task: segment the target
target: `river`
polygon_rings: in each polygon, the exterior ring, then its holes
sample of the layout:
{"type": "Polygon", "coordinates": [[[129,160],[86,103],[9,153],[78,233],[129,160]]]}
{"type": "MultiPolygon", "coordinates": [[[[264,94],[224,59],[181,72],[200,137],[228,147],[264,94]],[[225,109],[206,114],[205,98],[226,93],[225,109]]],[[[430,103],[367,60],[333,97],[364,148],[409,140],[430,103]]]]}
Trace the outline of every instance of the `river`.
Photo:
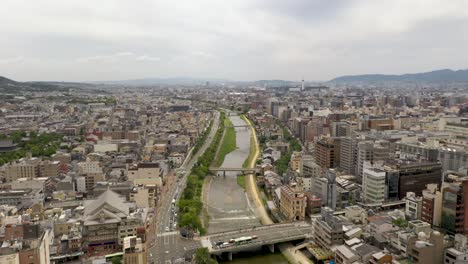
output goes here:
{"type": "MultiPolygon", "coordinates": [[[[231,230],[247,228],[261,225],[259,221],[254,214],[244,189],[237,184],[237,172],[227,172],[224,178],[220,172],[220,176],[214,178],[210,184],[208,193],[205,198],[210,218],[208,229],[208,233],[216,233],[231,230]]],[[[250,137],[251,133],[249,128],[235,128],[236,132],[236,143],[237,149],[226,155],[223,163],[220,167],[240,168],[249,155],[250,149],[250,137]]],[[[238,264],[249,263],[268,263],[279,264],[288,263],[280,253],[272,254],[267,251],[260,251],[256,252],[251,252],[241,253],[234,255],[233,261],[228,263],[238,264]]],[[[246,122],[238,116],[228,116],[234,126],[239,125],[246,125],[246,122]]]]}

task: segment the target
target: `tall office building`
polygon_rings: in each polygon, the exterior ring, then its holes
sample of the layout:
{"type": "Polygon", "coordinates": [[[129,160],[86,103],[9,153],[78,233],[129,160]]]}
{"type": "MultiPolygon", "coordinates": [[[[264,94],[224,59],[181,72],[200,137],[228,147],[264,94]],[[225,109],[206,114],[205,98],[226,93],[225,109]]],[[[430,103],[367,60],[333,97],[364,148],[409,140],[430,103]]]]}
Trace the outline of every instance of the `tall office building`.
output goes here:
{"type": "Polygon", "coordinates": [[[345,173],[352,174],[354,175],[356,171],[357,157],[357,148],[358,140],[356,137],[352,136],[350,137],[344,137],[341,139],[340,150],[340,157],[339,155],[340,160],[339,165],[340,169],[344,171],[345,173]]]}
{"type": "Polygon", "coordinates": [[[357,168],[356,174],[358,181],[362,181],[363,166],[365,161],[376,162],[374,161],[385,160],[389,158],[390,152],[388,146],[390,142],[381,140],[375,142],[370,140],[367,141],[359,142],[358,146],[357,168]]]}
{"type": "Polygon", "coordinates": [[[461,177],[442,184],[442,202],[441,223],[441,227],[450,233],[455,234],[459,234],[468,235],[468,211],[466,214],[465,207],[468,203],[468,177],[461,177]]]}

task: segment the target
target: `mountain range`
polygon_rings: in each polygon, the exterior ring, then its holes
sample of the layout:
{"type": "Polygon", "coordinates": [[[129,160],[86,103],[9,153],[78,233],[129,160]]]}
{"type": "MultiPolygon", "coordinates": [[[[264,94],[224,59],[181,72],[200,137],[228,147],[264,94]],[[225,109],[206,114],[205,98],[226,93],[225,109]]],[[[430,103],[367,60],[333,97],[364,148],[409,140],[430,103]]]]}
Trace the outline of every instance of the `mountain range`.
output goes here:
{"type": "MultiPolygon", "coordinates": [[[[267,80],[245,81],[231,81],[223,79],[206,78],[208,79],[183,77],[175,78],[148,78],[127,80],[109,81],[85,82],[78,83],[76,82],[19,82],[0,76],[0,92],[18,92],[22,90],[65,90],[69,88],[81,88],[99,84],[116,85],[142,86],[161,85],[186,85],[190,86],[197,85],[204,85],[208,82],[212,85],[250,85],[262,87],[286,86],[297,85],[301,83],[285,80],[267,80]]],[[[395,82],[410,82],[433,83],[468,82],[468,69],[460,70],[443,69],[427,72],[397,75],[377,74],[351,75],[338,77],[331,80],[325,83],[372,83],[395,82]]]]}
{"type": "Polygon", "coordinates": [[[39,82],[35,81],[31,82],[20,82],[12,80],[2,76],[0,76],[0,93],[9,94],[14,94],[25,91],[68,91],[69,88],[81,88],[85,87],[90,86],[89,84],[69,82],[39,82]]]}
{"type": "Polygon", "coordinates": [[[204,85],[208,82],[211,84],[221,84],[227,82],[227,80],[210,78],[206,79],[199,78],[181,77],[177,77],[173,78],[148,78],[136,79],[122,80],[100,81],[90,82],[94,84],[118,85],[146,86],[157,85],[204,85]]]}
{"type": "Polygon", "coordinates": [[[435,83],[458,82],[468,82],[468,70],[459,70],[443,69],[429,72],[418,73],[397,75],[375,74],[354,75],[338,77],[329,81],[329,82],[334,83],[367,83],[390,82],[412,82],[435,83]]]}

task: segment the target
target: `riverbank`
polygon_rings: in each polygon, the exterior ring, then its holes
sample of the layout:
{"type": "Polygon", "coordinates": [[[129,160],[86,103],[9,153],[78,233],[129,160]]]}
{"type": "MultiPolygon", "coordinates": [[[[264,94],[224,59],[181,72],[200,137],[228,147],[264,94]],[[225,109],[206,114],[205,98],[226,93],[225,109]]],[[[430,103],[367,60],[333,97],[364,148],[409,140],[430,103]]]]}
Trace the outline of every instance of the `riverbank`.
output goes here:
{"type": "MultiPolygon", "coordinates": [[[[219,176],[213,178],[208,189],[203,201],[210,217],[208,227],[208,233],[217,233],[231,230],[248,228],[260,225],[260,221],[256,218],[245,190],[241,187],[242,183],[242,177],[237,176],[239,172],[231,171],[224,173],[219,173],[219,176]]],[[[225,117],[229,118],[235,129],[236,149],[226,155],[223,162],[219,167],[232,168],[240,168],[248,156],[250,148],[250,130],[245,128],[246,122],[236,115],[225,117]]]]}
{"type": "Polygon", "coordinates": [[[217,147],[220,143],[221,137],[224,130],[224,124],[225,114],[221,113],[219,117],[219,126],[213,139],[210,145],[198,159],[196,164],[192,168],[187,178],[186,186],[182,193],[181,197],[178,204],[179,206],[179,225],[181,228],[185,228],[200,232],[200,234],[204,234],[206,231],[203,227],[199,218],[201,215],[203,204],[201,196],[204,181],[209,172],[209,166],[214,160],[217,147]]]}
{"type": "MultiPolygon", "coordinates": [[[[258,154],[256,157],[256,151],[258,150],[256,146],[256,142],[254,138],[255,137],[256,139],[256,135],[253,133],[251,133],[250,140],[250,146],[249,155],[242,165],[243,168],[249,168],[253,167],[251,165],[252,161],[254,161],[253,166],[255,166],[256,160],[258,158],[258,154]]],[[[252,126],[252,124],[248,118],[243,114],[240,117],[248,124],[252,126]]]]}
{"type": "MultiPolygon", "coordinates": [[[[263,225],[275,224],[269,216],[264,206],[257,187],[255,175],[249,173],[246,177],[246,190],[250,200],[253,202],[255,210],[254,210],[256,215],[260,220],[263,225]]],[[[248,157],[250,158],[247,168],[251,168],[255,167],[257,158],[260,154],[258,142],[255,129],[252,121],[244,116],[244,120],[251,126],[251,140],[254,143],[250,145],[254,147],[253,155],[248,157]]]]}
{"type": "Polygon", "coordinates": [[[236,141],[236,132],[231,121],[230,122],[229,118],[225,118],[224,121],[224,130],[222,140],[216,155],[214,165],[215,167],[219,167],[223,163],[226,156],[228,154],[233,151],[237,148],[236,141]]]}
{"type": "MultiPolygon", "coordinates": [[[[260,220],[263,225],[275,224],[269,216],[265,208],[261,198],[259,192],[256,182],[255,175],[250,174],[246,176],[246,187],[249,198],[254,203],[256,215],[260,220]]],[[[305,256],[302,252],[298,251],[291,251],[295,247],[290,243],[285,243],[278,245],[278,247],[283,255],[290,263],[301,264],[314,263],[305,256]]],[[[248,122],[251,127],[251,138],[254,142],[255,151],[248,164],[249,168],[253,168],[260,153],[258,140],[256,134],[255,128],[252,121],[245,117],[244,116],[246,122],[248,122]]]]}

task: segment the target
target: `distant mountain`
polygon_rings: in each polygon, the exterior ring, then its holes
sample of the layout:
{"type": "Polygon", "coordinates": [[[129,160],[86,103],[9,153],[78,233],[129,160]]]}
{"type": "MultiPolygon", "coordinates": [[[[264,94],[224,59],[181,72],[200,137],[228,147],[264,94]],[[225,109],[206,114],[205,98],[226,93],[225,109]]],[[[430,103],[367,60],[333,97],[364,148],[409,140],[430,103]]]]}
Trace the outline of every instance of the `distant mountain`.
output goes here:
{"type": "Polygon", "coordinates": [[[26,91],[39,91],[43,92],[48,91],[68,91],[69,88],[82,88],[86,86],[90,86],[90,84],[77,83],[59,82],[19,82],[0,76],[0,93],[14,94],[26,91]]]}
{"type": "Polygon", "coordinates": [[[9,85],[16,85],[19,83],[17,82],[2,76],[0,76],[0,86],[9,85]]]}
{"type": "Polygon", "coordinates": [[[208,82],[211,84],[219,84],[227,82],[228,80],[207,78],[207,79],[200,78],[178,77],[175,78],[152,78],[132,79],[128,80],[108,81],[96,81],[91,83],[98,84],[120,85],[139,86],[164,85],[204,85],[208,82]]]}
{"type": "Polygon", "coordinates": [[[395,75],[375,74],[371,74],[348,76],[341,76],[329,81],[329,82],[340,83],[368,83],[391,82],[417,82],[434,83],[457,82],[468,82],[468,70],[458,70],[456,71],[448,69],[443,69],[429,72],[409,74],[395,75]]]}

